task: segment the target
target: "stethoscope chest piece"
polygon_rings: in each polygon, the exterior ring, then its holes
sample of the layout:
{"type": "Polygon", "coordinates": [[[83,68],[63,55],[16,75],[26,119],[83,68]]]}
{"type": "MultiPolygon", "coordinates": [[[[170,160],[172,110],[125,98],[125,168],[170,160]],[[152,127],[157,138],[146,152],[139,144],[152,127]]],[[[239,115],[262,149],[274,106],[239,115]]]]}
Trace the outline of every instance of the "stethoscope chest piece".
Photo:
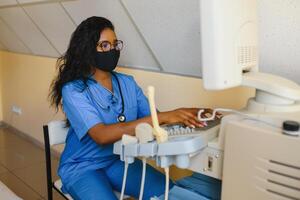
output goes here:
{"type": "Polygon", "coordinates": [[[117,120],[118,118],[118,122],[125,122],[126,120],[126,119],[125,115],[121,113],[118,117],[117,120]]]}

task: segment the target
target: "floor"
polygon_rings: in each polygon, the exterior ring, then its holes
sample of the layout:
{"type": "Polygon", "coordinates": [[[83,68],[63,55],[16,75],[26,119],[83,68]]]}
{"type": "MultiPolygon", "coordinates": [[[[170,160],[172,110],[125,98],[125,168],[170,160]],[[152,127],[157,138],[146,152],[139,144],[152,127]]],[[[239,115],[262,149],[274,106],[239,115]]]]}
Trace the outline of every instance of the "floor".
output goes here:
{"type": "MultiPolygon", "coordinates": [[[[46,182],[45,161],[44,150],[23,138],[15,134],[12,130],[5,128],[0,128],[0,180],[16,194],[25,200],[40,200],[47,199],[46,182]]],[[[56,171],[58,164],[58,160],[55,156],[52,159],[52,170],[53,177],[55,180],[59,177],[56,175],[56,171]]],[[[53,190],[54,200],[65,200],[55,191],[53,190]]]]}

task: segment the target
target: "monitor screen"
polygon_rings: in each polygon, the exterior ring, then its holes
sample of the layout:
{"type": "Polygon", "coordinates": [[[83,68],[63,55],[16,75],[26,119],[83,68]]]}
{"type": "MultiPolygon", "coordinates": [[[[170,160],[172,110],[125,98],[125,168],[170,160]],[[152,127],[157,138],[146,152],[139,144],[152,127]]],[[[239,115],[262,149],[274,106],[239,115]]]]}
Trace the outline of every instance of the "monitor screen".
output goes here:
{"type": "Polygon", "coordinates": [[[257,1],[253,0],[200,0],[200,15],[201,36],[202,66],[204,86],[206,89],[213,90],[220,90],[235,87],[241,85],[243,72],[244,73],[258,70],[258,64],[257,11],[257,1]]]}

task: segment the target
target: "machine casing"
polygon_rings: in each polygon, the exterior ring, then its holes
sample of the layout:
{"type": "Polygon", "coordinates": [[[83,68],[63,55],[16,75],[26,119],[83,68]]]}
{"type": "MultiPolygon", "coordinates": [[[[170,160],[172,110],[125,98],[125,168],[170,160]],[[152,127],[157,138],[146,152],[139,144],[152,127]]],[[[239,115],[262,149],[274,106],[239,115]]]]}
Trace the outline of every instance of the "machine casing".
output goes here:
{"type": "MultiPolygon", "coordinates": [[[[276,128],[264,123],[241,118],[231,121],[227,124],[226,129],[224,158],[223,169],[222,200],[260,200],[271,200],[278,199],[283,200],[300,199],[300,137],[283,134],[281,128],[276,128]]],[[[300,112],[287,114],[285,119],[300,119],[300,112]]],[[[285,117],[283,114],[280,119],[274,119],[273,123],[280,126],[281,122],[285,117]]]]}

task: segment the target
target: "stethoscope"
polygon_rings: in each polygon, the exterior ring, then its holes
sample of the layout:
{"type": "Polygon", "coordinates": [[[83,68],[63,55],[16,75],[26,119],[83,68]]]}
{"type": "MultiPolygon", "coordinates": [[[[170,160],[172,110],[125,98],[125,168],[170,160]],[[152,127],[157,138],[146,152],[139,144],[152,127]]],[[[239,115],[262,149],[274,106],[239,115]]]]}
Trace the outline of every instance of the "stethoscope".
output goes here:
{"type": "MultiPolygon", "coordinates": [[[[119,89],[122,103],[122,110],[120,114],[119,114],[117,118],[118,122],[124,122],[126,121],[126,117],[124,113],[125,108],[123,95],[122,92],[119,80],[116,75],[112,72],[111,74],[114,76],[117,81],[118,89],[119,89]]],[[[89,86],[87,86],[88,92],[89,90],[90,95],[95,103],[99,106],[104,109],[108,109],[100,103],[101,102],[96,101],[89,88],[89,86]]]]}

